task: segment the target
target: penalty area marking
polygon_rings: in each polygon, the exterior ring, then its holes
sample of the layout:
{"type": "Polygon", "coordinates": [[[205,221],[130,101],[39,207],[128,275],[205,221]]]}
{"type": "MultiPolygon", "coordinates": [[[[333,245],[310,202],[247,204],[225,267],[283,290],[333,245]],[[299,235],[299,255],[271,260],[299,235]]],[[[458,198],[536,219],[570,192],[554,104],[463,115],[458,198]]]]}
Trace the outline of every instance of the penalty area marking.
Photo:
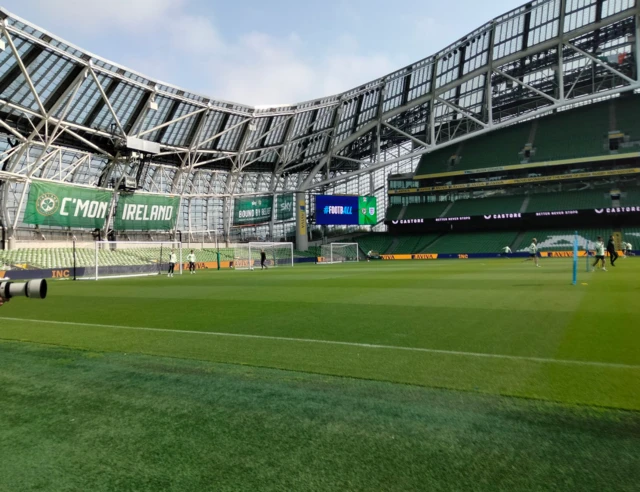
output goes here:
{"type": "Polygon", "coordinates": [[[4,317],[0,317],[0,320],[73,326],[140,331],[166,333],[199,335],[204,336],[241,338],[299,343],[335,345],[367,349],[390,350],[437,354],[465,357],[469,357],[523,361],[542,363],[614,368],[631,369],[640,369],[640,365],[591,361],[585,361],[566,359],[554,359],[535,357],[482,353],[413,347],[337,341],[260,335],[197,331],[193,330],[181,330],[146,327],[136,327],[117,325],[95,324],[86,323],[4,317]]]}

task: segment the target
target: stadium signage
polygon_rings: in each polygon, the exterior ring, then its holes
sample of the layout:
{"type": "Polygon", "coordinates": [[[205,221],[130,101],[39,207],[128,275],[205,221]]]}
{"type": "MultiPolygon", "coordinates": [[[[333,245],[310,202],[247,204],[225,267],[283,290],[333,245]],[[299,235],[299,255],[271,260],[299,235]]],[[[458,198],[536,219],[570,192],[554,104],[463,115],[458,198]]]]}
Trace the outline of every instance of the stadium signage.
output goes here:
{"type": "Polygon", "coordinates": [[[569,210],[567,211],[559,211],[541,212],[537,212],[534,214],[538,217],[558,216],[562,216],[577,215],[579,214],[578,210],[569,210]]]}
{"type": "Polygon", "coordinates": [[[436,223],[437,222],[450,222],[467,221],[471,220],[471,216],[468,216],[464,217],[443,217],[435,218],[436,223]]]}
{"type": "Polygon", "coordinates": [[[27,224],[83,228],[102,228],[109,211],[110,204],[113,196],[113,192],[100,189],[66,185],[37,181],[33,181],[30,186],[27,204],[25,210],[23,221],[27,224]]]}
{"type": "Polygon", "coordinates": [[[596,214],[603,214],[632,213],[640,213],[640,206],[634,206],[630,207],[620,207],[601,209],[596,209],[594,210],[596,214]]]}
{"type": "MultiPolygon", "coordinates": [[[[259,224],[271,221],[273,212],[273,196],[269,195],[259,196],[236,198],[234,201],[234,220],[233,224],[237,226],[242,226],[259,224]]],[[[276,220],[289,220],[293,219],[293,195],[291,194],[277,196],[277,201],[276,220]]]]}
{"type": "Polygon", "coordinates": [[[494,219],[498,220],[511,219],[518,219],[522,218],[522,214],[520,213],[508,213],[506,214],[499,214],[485,215],[483,216],[485,220],[490,220],[494,219]]]}
{"type": "Polygon", "coordinates": [[[392,221],[393,226],[394,225],[403,224],[424,224],[424,219],[402,219],[404,220],[398,220],[392,221]]]}
{"type": "Polygon", "coordinates": [[[321,225],[377,225],[377,197],[368,196],[318,195],[316,198],[316,224],[321,225]]]}
{"type": "Polygon", "coordinates": [[[114,228],[118,230],[169,230],[174,229],[181,198],[168,196],[135,193],[137,194],[124,194],[120,196],[116,212],[114,228]]]}

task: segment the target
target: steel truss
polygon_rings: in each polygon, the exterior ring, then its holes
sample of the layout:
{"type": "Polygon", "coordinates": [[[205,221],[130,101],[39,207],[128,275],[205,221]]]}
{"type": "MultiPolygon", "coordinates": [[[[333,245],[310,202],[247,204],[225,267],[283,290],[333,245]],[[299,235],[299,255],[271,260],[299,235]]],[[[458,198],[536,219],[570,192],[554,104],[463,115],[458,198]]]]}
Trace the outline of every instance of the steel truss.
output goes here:
{"type": "Polygon", "coordinates": [[[233,196],[317,190],[366,189],[386,199],[383,174],[392,170],[410,172],[424,154],[515,123],[560,109],[640,89],[640,8],[635,0],[536,0],[496,18],[432,56],[343,94],[287,106],[258,108],[215,100],[152,80],[83,51],[0,9],[0,63],[8,67],[0,76],[0,211],[3,224],[16,228],[29,182],[36,178],[109,188],[121,175],[135,175],[145,191],[181,195],[185,211],[204,206],[207,224],[199,223],[196,228],[209,229],[209,215],[230,232],[233,196]],[[161,152],[151,157],[128,152],[124,143],[130,136],[159,144],[161,152]],[[197,201],[215,202],[215,213],[197,201]],[[620,63],[607,61],[616,56],[620,63]]]}

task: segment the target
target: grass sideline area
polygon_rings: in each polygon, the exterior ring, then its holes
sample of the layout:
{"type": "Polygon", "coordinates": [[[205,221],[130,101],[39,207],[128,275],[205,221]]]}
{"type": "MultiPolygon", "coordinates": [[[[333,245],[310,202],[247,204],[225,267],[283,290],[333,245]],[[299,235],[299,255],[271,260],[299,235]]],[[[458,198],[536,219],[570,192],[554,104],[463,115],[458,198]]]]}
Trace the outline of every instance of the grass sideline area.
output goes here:
{"type": "Polygon", "coordinates": [[[409,490],[421,489],[444,490],[606,490],[633,490],[640,478],[640,407],[639,260],[629,257],[607,272],[585,273],[582,259],[578,286],[571,286],[571,260],[544,259],[540,270],[519,260],[380,262],[284,268],[249,272],[201,272],[197,275],[79,282],[52,282],[47,301],[13,300],[0,310],[0,415],[10,416],[0,423],[0,489],[95,490],[409,490]]]}

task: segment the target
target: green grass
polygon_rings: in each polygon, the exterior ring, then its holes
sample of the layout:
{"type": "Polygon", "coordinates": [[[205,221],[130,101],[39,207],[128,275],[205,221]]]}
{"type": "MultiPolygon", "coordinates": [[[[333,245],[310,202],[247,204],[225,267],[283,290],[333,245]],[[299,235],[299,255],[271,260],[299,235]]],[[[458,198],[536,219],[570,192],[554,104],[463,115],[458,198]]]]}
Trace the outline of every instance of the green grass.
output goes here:
{"type": "Polygon", "coordinates": [[[195,276],[52,283],[47,301],[14,300],[0,310],[0,417],[0,468],[0,490],[604,490],[636,490],[640,450],[640,338],[638,334],[640,260],[622,259],[608,272],[580,273],[578,286],[571,286],[571,261],[550,258],[539,270],[516,259],[487,261],[382,262],[246,272],[201,272],[195,276]]]}

